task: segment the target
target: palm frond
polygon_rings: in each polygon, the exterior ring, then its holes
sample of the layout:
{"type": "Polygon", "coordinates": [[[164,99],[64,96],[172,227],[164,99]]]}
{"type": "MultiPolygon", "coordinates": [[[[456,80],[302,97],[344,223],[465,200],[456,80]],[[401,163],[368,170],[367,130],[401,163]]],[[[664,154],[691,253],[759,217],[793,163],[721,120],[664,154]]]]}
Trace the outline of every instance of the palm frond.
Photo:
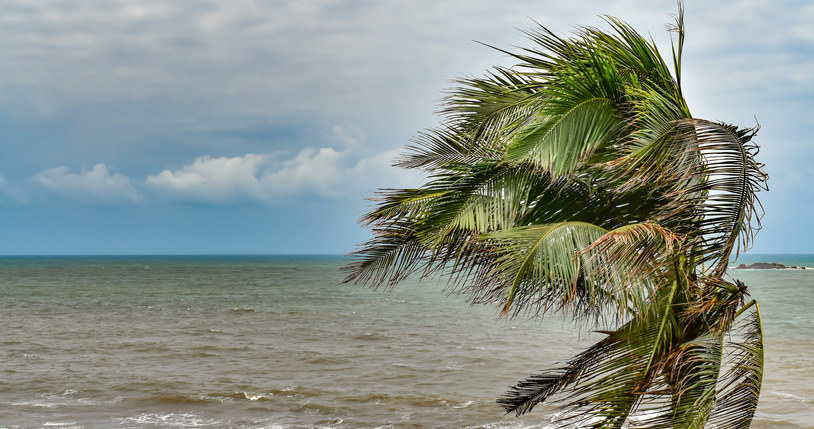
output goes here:
{"type": "Polygon", "coordinates": [[[408,231],[396,231],[391,227],[386,233],[382,231],[380,235],[350,255],[354,260],[343,267],[342,270],[346,275],[344,282],[366,283],[376,286],[383,284],[394,285],[416,271],[420,263],[425,256],[425,249],[419,244],[417,239],[408,231]]]}
{"type": "Polygon", "coordinates": [[[459,135],[458,131],[448,127],[444,127],[419,134],[413,141],[414,145],[408,145],[405,152],[398,155],[393,166],[409,169],[421,169],[431,172],[437,170],[454,170],[480,161],[483,157],[483,151],[473,150],[467,146],[468,137],[459,135]]]}
{"type": "Polygon", "coordinates": [[[395,165],[424,170],[428,177],[419,189],[384,189],[373,198],[374,206],[361,220],[372,230],[373,238],[351,255],[346,281],[393,286],[410,274],[446,276],[448,290],[468,295],[472,301],[498,304],[508,316],[559,311],[606,330],[607,337],[562,365],[520,382],[498,401],[507,412],[525,413],[545,400],[563,408],[558,423],[597,428],[654,428],[747,427],[755,411],[762,377],[763,346],[759,312],[745,322],[738,318],[754,304],[742,305],[748,293],[744,284],[723,279],[729,258],[748,247],[760,226],[761,208],[757,192],[766,189],[767,177],[756,157],[759,148],[752,141],[757,130],[694,118],[682,94],[680,71],[685,38],[682,5],[669,29],[673,43],[671,66],[659,53],[655,42],[614,17],[604,17],[610,31],[581,26],[573,37],[561,37],[542,26],[526,33],[534,46],[507,53],[519,62],[513,68],[496,68],[482,77],[459,79],[440,105],[441,125],[418,135],[395,165]]]}
{"type": "Polygon", "coordinates": [[[593,281],[585,276],[583,251],[608,231],[595,225],[581,222],[563,222],[523,227],[517,227],[494,232],[482,237],[495,246],[497,255],[495,265],[488,280],[498,285],[505,285],[505,296],[502,300],[504,313],[508,313],[515,300],[525,301],[534,297],[546,297],[547,305],[552,305],[559,309],[579,303],[587,305],[598,304],[602,297],[593,281]]]}
{"type": "Polygon", "coordinates": [[[509,145],[505,158],[511,162],[530,161],[557,176],[571,174],[600,147],[611,143],[618,137],[624,125],[612,101],[602,98],[590,98],[573,105],[556,106],[558,112],[552,112],[554,105],[543,112],[540,122],[531,125],[522,130],[509,145]]]}
{"type": "Polygon", "coordinates": [[[644,222],[625,225],[610,231],[598,239],[584,251],[589,261],[586,265],[591,266],[596,278],[601,278],[608,289],[610,294],[629,308],[631,314],[640,314],[645,311],[658,288],[668,283],[670,273],[665,267],[668,260],[681,252],[682,237],[656,223],[644,222]]]}
{"type": "Polygon", "coordinates": [[[725,429],[740,429],[749,427],[757,406],[763,377],[764,353],[763,332],[759,306],[753,301],[754,308],[742,329],[741,340],[730,345],[736,350],[731,356],[730,367],[726,374],[727,381],[722,385],[717,394],[717,400],[709,420],[715,427],[725,429]]]}
{"type": "Polygon", "coordinates": [[[720,276],[724,274],[732,252],[738,253],[748,248],[755,234],[760,227],[761,206],[756,194],[762,189],[766,190],[766,181],[768,177],[762,170],[762,165],[755,160],[758,148],[751,140],[757,130],[756,128],[741,129],[725,124],[699,120],[695,120],[695,133],[703,160],[703,167],[694,172],[697,178],[704,177],[698,184],[686,190],[686,194],[699,197],[689,198],[691,202],[700,204],[703,217],[698,226],[698,234],[703,236],[705,241],[703,252],[707,254],[706,259],[713,260],[713,275],[720,276]]]}
{"type": "Polygon", "coordinates": [[[621,341],[613,335],[609,336],[572,358],[562,367],[550,369],[519,382],[513,386],[497,401],[508,414],[514,412],[518,416],[526,413],[538,404],[555,394],[579,381],[583,375],[613,351],[619,349],[621,341]]]}

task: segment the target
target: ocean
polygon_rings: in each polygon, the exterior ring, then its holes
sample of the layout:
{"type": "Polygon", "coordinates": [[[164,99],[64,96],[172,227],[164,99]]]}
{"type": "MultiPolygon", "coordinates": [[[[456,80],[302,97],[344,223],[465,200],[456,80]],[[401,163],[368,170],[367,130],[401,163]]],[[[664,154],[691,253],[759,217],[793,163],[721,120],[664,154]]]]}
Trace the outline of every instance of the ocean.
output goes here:
{"type": "MultiPolygon", "coordinates": [[[[0,330],[0,428],[96,428],[232,427],[236,428],[387,427],[547,428],[555,417],[553,409],[540,406],[521,418],[505,416],[495,401],[510,385],[587,347],[599,337],[560,318],[498,320],[495,307],[469,305],[463,297],[446,295],[436,280],[408,280],[391,291],[341,284],[342,256],[243,256],[137,257],[0,257],[0,330]]],[[[766,335],[766,367],[760,403],[752,428],[814,428],[814,269],[802,270],[730,270],[731,276],[743,280],[761,305],[766,335]]],[[[814,255],[745,255],[738,262],[776,262],[814,268],[814,255]]]]}

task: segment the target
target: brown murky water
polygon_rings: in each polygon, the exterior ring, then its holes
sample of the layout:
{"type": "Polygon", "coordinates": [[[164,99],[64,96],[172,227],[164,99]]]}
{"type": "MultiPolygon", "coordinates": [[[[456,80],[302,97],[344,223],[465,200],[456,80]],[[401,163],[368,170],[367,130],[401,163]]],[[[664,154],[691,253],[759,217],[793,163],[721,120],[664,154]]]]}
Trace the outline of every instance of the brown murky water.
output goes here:
{"type": "MultiPolygon", "coordinates": [[[[388,293],[339,284],[340,257],[233,257],[147,258],[0,258],[0,333],[0,427],[249,427],[482,427],[497,428],[546,427],[552,420],[551,410],[540,407],[520,419],[504,416],[494,400],[516,381],[588,347],[594,339],[555,318],[540,322],[496,320],[494,308],[469,306],[462,298],[445,296],[435,282],[409,282],[388,293]]],[[[768,338],[767,367],[761,402],[753,427],[814,427],[814,291],[814,270],[798,271],[734,271],[760,300],[768,338]]]]}

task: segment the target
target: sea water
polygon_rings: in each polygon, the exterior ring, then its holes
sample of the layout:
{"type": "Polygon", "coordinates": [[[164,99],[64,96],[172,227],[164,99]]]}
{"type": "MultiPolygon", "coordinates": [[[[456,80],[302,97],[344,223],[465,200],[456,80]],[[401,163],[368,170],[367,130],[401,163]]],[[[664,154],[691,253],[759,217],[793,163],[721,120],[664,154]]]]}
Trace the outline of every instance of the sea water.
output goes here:
{"type": "MultiPolygon", "coordinates": [[[[600,337],[558,318],[498,320],[495,307],[468,305],[463,297],[446,295],[436,281],[410,279],[390,292],[340,284],[342,256],[213,257],[0,257],[0,427],[151,428],[176,427],[447,427],[502,428],[548,427],[556,416],[544,403],[520,418],[505,416],[495,401],[510,385],[591,345],[600,337]]],[[[753,427],[814,427],[814,269],[806,270],[730,270],[731,275],[746,282],[752,295],[760,301],[766,334],[766,369],[760,403],[753,427]]],[[[737,262],[777,262],[814,267],[814,257],[802,255],[748,256],[737,262]]]]}

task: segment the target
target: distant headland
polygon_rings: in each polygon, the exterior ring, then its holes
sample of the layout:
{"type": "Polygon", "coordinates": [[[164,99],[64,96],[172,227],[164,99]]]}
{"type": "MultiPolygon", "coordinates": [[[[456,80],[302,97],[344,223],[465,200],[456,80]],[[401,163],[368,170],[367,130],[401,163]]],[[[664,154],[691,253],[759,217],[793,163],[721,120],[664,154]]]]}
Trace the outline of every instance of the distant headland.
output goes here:
{"type": "Polygon", "coordinates": [[[735,268],[738,269],[807,269],[803,266],[786,266],[782,264],[774,262],[769,263],[761,262],[757,262],[747,266],[742,263],[735,268]]]}

